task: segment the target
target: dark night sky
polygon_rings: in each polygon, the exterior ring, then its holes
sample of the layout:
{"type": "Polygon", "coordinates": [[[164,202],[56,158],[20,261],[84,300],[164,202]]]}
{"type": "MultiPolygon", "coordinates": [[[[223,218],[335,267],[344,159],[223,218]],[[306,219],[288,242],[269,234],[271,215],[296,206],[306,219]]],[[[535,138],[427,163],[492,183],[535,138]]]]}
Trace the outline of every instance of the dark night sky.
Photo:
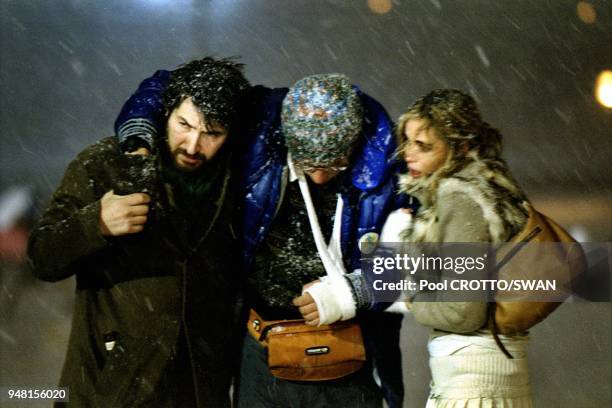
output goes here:
{"type": "Polygon", "coordinates": [[[457,87],[471,92],[481,103],[485,118],[504,132],[506,156],[517,176],[529,191],[550,192],[566,191],[581,194],[608,192],[612,177],[609,162],[612,155],[611,112],[597,104],[593,96],[595,77],[603,68],[612,68],[612,9],[609,2],[592,2],[598,15],[595,24],[584,24],[576,14],[576,1],[395,1],[387,14],[374,14],[364,1],[180,1],[158,0],[86,1],[31,1],[2,1],[2,32],[0,76],[2,89],[2,187],[15,181],[34,182],[51,190],[70,159],[87,144],[112,132],[112,122],[122,102],[144,77],[160,67],[171,68],[184,61],[208,54],[241,56],[251,82],[286,87],[304,75],[337,71],[346,73],[367,92],[378,98],[396,118],[416,97],[435,87],[457,87]]]}

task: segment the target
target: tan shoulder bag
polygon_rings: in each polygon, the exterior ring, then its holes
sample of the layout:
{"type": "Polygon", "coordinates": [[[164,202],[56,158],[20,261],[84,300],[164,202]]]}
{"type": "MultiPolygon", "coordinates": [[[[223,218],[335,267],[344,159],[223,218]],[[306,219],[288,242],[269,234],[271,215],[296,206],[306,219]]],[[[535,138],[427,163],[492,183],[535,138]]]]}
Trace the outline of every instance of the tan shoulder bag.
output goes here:
{"type": "Polygon", "coordinates": [[[544,294],[538,293],[537,297],[544,301],[522,301],[530,298],[530,292],[498,291],[494,295],[495,301],[490,310],[490,325],[498,341],[497,333],[512,334],[523,332],[545,319],[551,313],[570,295],[573,281],[586,269],[586,259],[581,246],[558,224],[529,205],[529,216],[525,227],[507,244],[497,250],[497,279],[510,281],[514,279],[547,280],[555,279],[557,286],[556,290],[544,294]],[[531,245],[525,250],[523,244],[539,243],[543,245],[531,245]],[[565,243],[569,245],[546,245],[546,243],[565,243]],[[546,296],[552,301],[545,301],[546,296]]]}

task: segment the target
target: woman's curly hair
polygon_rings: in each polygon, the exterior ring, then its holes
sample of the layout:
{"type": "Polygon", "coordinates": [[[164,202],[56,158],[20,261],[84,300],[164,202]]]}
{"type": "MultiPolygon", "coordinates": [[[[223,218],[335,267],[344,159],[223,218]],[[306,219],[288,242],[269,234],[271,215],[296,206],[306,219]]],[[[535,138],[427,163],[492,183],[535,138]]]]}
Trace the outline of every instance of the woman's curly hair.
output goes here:
{"type": "Polygon", "coordinates": [[[459,159],[465,150],[461,148],[467,144],[468,151],[475,151],[479,159],[499,160],[502,152],[502,136],[499,131],[483,121],[476,103],[470,95],[455,89],[437,89],[418,99],[404,114],[400,116],[396,130],[396,136],[401,150],[405,140],[404,130],[407,122],[411,119],[421,119],[425,121],[425,126],[434,129],[441,138],[448,144],[454,159],[459,159]]]}

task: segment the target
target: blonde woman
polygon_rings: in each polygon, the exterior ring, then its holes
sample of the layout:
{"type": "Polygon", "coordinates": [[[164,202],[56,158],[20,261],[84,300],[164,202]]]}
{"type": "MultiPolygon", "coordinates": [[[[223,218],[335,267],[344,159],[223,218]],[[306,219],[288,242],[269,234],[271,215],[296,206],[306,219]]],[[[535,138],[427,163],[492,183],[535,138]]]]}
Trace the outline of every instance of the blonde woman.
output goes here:
{"type": "MultiPolygon", "coordinates": [[[[409,170],[401,182],[402,191],[418,198],[422,205],[407,229],[401,233],[405,241],[419,243],[454,242],[487,242],[498,243],[507,241],[522,229],[528,218],[528,203],[524,194],[512,177],[506,164],[501,158],[501,134],[483,121],[473,98],[460,91],[450,89],[434,90],[418,100],[399,119],[397,135],[401,143],[400,148],[409,170]]],[[[420,295],[416,295],[411,306],[412,313],[417,321],[433,329],[428,345],[433,382],[427,407],[532,407],[525,348],[527,336],[501,336],[506,349],[513,355],[513,359],[507,358],[497,346],[489,330],[485,329],[487,320],[487,304],[475,302],[419,302],[420,295]]]]}

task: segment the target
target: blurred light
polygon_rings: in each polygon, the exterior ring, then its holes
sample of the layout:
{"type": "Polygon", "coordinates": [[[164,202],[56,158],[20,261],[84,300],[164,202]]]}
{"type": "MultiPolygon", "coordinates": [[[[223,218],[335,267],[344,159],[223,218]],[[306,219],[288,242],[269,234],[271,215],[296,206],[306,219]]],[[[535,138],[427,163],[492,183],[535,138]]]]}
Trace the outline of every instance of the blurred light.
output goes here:
{"type": "Polygon", "coordinates": [[[570,236],[574,238],[577,242],[589,242],[590,238],[588,233],[585,227],[581,225],[572,225],[568,230],[570,236]]]}
{"type": "Polygon", "coordinates": [[[0,232],[9,230],[11,228],[21,219],[27,216],[27,214],[33,203],[32,190],[28,187],[19,185],[15,185],[7,189],[0,194],[0,232]]]}
{"type": "Polygon", "coordinates": [[[600,73],[597,79],[596,84],[596,97],[599,103],[608,108],[612,108],[612,71],[606,70],[600,73]]]}
{"type": "Polygon", "coordinates": [[[389,12],[392,8],[392,1],[390,0],[368,0],[368,6],[372,12],[379,14],[385,14],[389,12]]]}
{"type": "Polygon", "coordinates": [[[577,3],[577,12],[579,19],[583,22],[587,24],[591,24],[595,23],[597,17],[595,9],[591,3],[582,1],[577,3]]]}

